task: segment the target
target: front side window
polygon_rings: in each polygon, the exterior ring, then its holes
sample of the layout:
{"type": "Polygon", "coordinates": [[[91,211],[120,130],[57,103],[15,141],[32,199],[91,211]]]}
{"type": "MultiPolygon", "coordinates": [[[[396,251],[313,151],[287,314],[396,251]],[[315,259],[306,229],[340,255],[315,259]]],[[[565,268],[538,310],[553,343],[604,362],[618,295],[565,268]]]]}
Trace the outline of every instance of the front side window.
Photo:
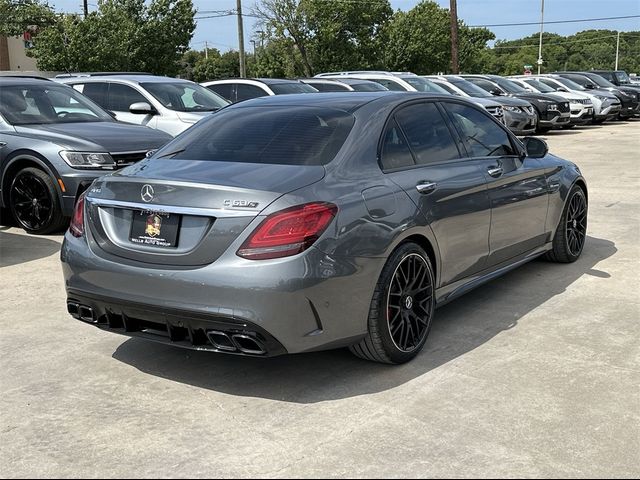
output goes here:
{"type": "Polygon", "coordinates": [[[0,111],[6,120],[13,125],[76,123],[104,121],[113,121],[112,117],[106,112],[72,88],[58,85],[50,85],[54,82],[47,82],[47,85],[9,86],[0,88],[0,111]]]}
{"type": "Polygon", "coordinates": [[[168,83],[160,82],[149,82],[139,84],[165,107],[171,110],[182,112],[198,112],[215,111],[227,105],[227,101],[212,91],[195,83],[185,82],[168,83]]]}
{"type": "Polygon", "coordinates": [[[178,160],[194,160],[267,164],[302,165],[323,165],[332,161],[344,143],[351,130],[355,120],[351,114],[343,111],[329,108],[299,107],[248,106],[226,109],[198,123],[157,153],[157,158],[170,158],[178,160]]]}
{"type": "Polygon", "coordinates": [[[116,83],[111,83],[109,86],[109,100],[108,104],[110,110],[118,112],[129,112],[131,104],[142,102],[148,102],[146,98],[139,92],[130,86],[116,83]]]}
{"type": "Polygon", "coordinates": [[[403,108],[395,114],[395,118],[409,142],[410,149],[414,153],[417,164],[423,165],[461,158],[460,154],[451,133],[437,107],[434,103],[420,103],[403,108]]]}
{"type": "Polygon", "coordinates": [[[435,83],[421,77],[415,76],[417,77],[403,77],[403,80],[408,83],[419,92],[443,93],[445,94],[449,93],[447,91],[435,83]]]}
{"type": "Polygon", "coordinates": [[[491,82],[484,79],[477,79],[475,78],[470,80],[473,83],[481,88],[487,92],[491,93],[496,90],[499,90],[499,88],[491,82]]]}
{"type": "Polygon", "coordinates": [[[514,155],[514,150],[509,135],[488,115],[470,106],[454,103],[446,103],[446,108],[453,116],[456,126],[472,157],[484,157],[514,155]]]}

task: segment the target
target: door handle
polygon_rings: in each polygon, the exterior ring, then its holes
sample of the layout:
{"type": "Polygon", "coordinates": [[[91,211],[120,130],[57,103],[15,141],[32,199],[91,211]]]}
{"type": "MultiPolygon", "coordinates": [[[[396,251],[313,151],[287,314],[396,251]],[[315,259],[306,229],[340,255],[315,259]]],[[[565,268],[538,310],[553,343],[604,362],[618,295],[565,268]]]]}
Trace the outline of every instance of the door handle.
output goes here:
{"type": "Polygon", "coordinates": [[[487,171],[490,176],[496,178],[501,176],[504,172],[503,168],[500,164],[496,166],[492,166],[488,167],[487,171]]]}
{"type": "Polygon", "coordinates": [[[422,181],[416,185],[416,190],[421,194],[429,194],[433,192],[437,187],[437,183],[433,182],[426,181],[422,181]]]}
{"type": "Polygon", "coordinates": [[[0,148],[2,148],[6,146],[8,144],[5,142],[0,142],[0,148]]]}

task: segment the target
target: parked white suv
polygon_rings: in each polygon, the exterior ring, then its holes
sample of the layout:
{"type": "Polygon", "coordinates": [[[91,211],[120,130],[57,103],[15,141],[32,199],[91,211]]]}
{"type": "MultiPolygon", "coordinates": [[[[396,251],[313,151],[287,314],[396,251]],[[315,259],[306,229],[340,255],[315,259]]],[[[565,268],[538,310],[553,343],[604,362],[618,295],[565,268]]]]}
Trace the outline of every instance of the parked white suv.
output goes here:
{"type": "Polygon", "coordinates": [[[586,123],[592,120],[594,113],[594,107],[590,97],[579,92],[559,91],[541,82],[540,79],[529,76],[512,76],[508,78],[529,91],[536,93],[552,93],[561,96],[569,101],[570,107],[570,126],[578,125],[586,123]]]}
{"type": "Polygon", "coordinates": [[[430,81],[424,78],[408,72],[363,71],[344,71],[342,72],[331,72],[318,74],[313,78],[331,78],[335,79],[348,78],[355,78],[373,81],[382,85],[389,90],[396,91],[416,91],[448,94],[449,92],[430,81]]]}
{"type": "Polygon", "coordinates": [[[143,125],[167,132],[174,137],[204,117],[229,104],[227,100],[194,82],[179,79],[149,75],[107,74],[86,74],[81,74],[56,76],[56,81],[70,85],[108,111],[112,112],[119,121],[143,125]]]}

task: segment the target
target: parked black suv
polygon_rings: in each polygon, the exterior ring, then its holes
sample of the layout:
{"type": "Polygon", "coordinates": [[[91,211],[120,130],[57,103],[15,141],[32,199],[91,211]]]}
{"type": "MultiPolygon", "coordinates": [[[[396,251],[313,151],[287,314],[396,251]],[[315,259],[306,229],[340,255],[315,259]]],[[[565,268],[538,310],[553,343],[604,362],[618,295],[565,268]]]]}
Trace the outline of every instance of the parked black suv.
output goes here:
{"type": "Polygon", "coordinates": [[[621,101],[621,109],[618,115],[619,119],[626,119],[636,115],[639,111],[640,97],[636,88],[624,86],[617,86],[598,74],[593,72],[554,72],[560,76],[569,79],[590,90],[594,90],[607,91],[614,94],[621,101]]]}
{"type": "Polygon", "coordinates": [[[540,134],[548,131],[555,127],[567,126],[570,122],[570,106],[568,101],[559,95],[535,93],[527,90],[511,80],[495,75],[462,75],[462,77],[481,87],[494,95],[506,95],[522,99],[531,103],[535,109],[538,117],[537,130],[540,134]]]}

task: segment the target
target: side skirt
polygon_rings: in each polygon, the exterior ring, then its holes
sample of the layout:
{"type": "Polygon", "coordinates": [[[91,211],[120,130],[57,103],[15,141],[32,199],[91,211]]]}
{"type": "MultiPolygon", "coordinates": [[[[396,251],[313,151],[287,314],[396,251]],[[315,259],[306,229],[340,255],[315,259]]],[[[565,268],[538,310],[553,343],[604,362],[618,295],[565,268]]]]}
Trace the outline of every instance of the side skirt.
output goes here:
{"type": "Polygon", "coordinates": [[[552,242],[549,242],[544,245],[496,266],[478,273],[472,276],[458,281],[440,288],[436,290],[436,307],[442,306],[456,298],[496,278],[501,276],[542,255],[552,249],[552,242]]]}

